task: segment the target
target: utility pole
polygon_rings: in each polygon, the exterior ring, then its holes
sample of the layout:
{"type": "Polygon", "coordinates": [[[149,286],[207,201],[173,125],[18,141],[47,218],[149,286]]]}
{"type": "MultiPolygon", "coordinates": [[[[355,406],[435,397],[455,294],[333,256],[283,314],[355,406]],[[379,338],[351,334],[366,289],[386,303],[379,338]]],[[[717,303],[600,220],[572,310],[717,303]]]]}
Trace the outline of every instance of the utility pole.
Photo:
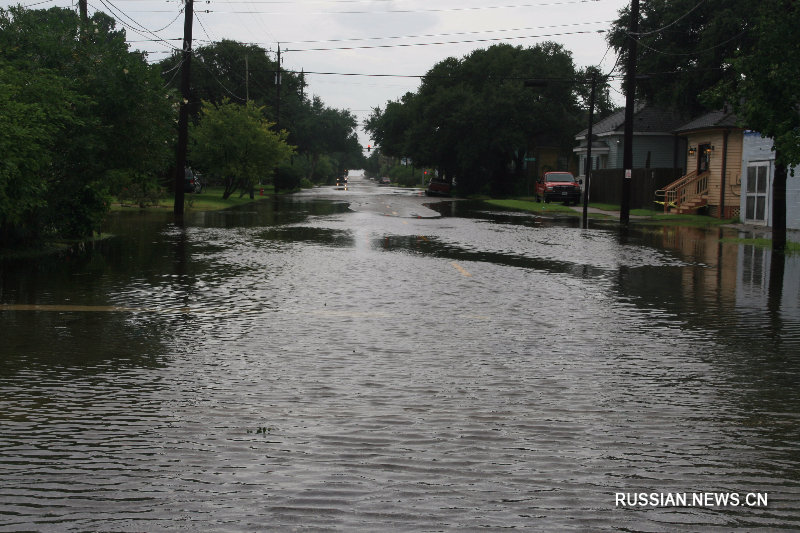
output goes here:
{"type": "Polygon", "coordinates": [[[246,74],[245,78],[246,84],[246,103],[249,102],[249,68],[248,55],[245,55],[245,66],[246,74]]]}
{"type": "Polygon", "coordinates": [[[620,212],[620,225],[628,225],[629,221],[631,186],[633,163],[633,118],[635,102],[635,88],[637,57],[637,42],[639,11],[639,0],[632,0],[630,14],[631,19],[628,34],[628,52],[626,68],[626,81],[625,85],[626,95],[625,121],[624,128],[624,145],[623,162],[624,176],[622,182],[622,194],[620,212]]]}
{"type": "Polygon", "coordinates": [[[592,72],[590,98],[589,99],[589,120],[587,136],[587,142],[586,163],[582,220],[584,229],[588,229],[588,207],[590,191],[591,175],[593,166],[592,161],[593,125],[593,119],[595,103],[597,75],[597,72],[593,70],[592,72]]]}
{"type": "Polygon", "coordinates": [[[88,21],[88,13],[87,4],[88,0],[79,0],[79,12],[81,24],[85,26],[88,21]]]}
{"type": "Polygon", "coordinates": [[[176,217],[182,218],[184,211],[184,184],[188,137],[188,107],[190,96],[190,70],[192,47],[193,0],[185,0],[185,14],[183,47],[181,71],[181,103],[179,111],[178,134],[178,139],[175,176],[174,183],[175,190],[174,203],[174,213],[176,217]]]}
{"type": "Polygon", "coordinates": [[[276,77],[275,79],[277,95],[276,112],[276,129],[280,132],[280,110],[281,88],[281,56],[280,43],[278,43],[277,54],[277,62],[276,77]]]}

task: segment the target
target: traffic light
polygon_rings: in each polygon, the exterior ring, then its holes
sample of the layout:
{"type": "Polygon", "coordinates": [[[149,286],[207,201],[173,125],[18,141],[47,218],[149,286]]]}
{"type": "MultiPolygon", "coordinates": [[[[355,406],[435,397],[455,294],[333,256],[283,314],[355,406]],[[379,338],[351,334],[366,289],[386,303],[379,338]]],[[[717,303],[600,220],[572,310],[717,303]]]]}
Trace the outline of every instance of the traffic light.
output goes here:
{"type": "Polygon", "coordinates": [[[368,152],[372,151],[371,150],[371,145],[368,145],[367,148],[368,152]]]}

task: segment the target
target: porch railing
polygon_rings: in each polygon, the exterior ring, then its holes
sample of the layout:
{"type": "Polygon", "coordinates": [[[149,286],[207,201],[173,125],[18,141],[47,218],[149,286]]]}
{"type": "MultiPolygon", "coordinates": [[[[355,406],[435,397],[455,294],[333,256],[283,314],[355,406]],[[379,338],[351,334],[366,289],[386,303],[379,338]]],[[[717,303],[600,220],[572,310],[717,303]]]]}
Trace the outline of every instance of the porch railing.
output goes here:
{"type": "Polygon", "coordinates": [[[684,207],[697,206],[701,201],[706,199],[708,194],[708,186],[709,172],[707,171],[700,173],[694,171],[676,180],[665,187],[655,192],[656,201],[664,204],[664,213],[668,212],[670,207],[674,207],[679,211],[684,207]]]}

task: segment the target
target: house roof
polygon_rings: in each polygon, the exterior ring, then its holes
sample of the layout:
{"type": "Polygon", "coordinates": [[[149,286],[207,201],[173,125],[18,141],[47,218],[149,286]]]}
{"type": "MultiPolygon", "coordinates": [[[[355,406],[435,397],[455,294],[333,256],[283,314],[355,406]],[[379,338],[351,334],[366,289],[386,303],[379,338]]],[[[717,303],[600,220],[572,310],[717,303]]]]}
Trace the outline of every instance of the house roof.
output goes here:
{"type": "Polygon", "coordinates": [[[722,128],[737,127],[738,117],[734,114],[726,110],[716,110],[701,116],[679,127],[674,131],[677,133],[685,133],[698,130],[722,128]]]}
{"type": "MultiPolygon", "coordinates": [[[[656,133],[671,134],[679,126],[686,123],[686,116],[672,110],[650,106],[642,102],[637,102],[634,107],[634,133],[656,133]]],[[[617,133],[622,134],[624,131],[625,109],[623,108],[593,125],[593,135],[612,134],[617,133]]],[[[575,135],[576,139],[585,138],[588,133],[588,127],[575,135]]]]}

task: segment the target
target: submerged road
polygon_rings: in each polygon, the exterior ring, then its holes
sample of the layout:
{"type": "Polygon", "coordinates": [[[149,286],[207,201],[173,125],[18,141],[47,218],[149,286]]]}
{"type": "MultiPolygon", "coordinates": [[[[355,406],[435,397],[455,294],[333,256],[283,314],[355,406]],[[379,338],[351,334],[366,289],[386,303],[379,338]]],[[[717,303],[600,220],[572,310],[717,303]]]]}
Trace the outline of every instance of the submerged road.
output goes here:
{"type": "Polygon", "coordinates": [[[716,531],[800,528],[800,454],[798,448],[800,317],[796,287],[788,280],[779,304],[767,300],[762,253],[719,242],[718,236],[674,230],[622,236],[614,230],[487,208],[484,204],[426,198],[419,191],[380,186],[353,178],[347,190],[325,187],[224,212],[195,214],[180,228],[163,214],[115,214],[108,229],[119,236],[95,249],[51,261],[3,264],[0,305],[0,531],[174,531],[474,531],[512,528],[525,531],[716,531]],[[680,495],[711,494],[699,504],[681,505],[680,495]]]}

